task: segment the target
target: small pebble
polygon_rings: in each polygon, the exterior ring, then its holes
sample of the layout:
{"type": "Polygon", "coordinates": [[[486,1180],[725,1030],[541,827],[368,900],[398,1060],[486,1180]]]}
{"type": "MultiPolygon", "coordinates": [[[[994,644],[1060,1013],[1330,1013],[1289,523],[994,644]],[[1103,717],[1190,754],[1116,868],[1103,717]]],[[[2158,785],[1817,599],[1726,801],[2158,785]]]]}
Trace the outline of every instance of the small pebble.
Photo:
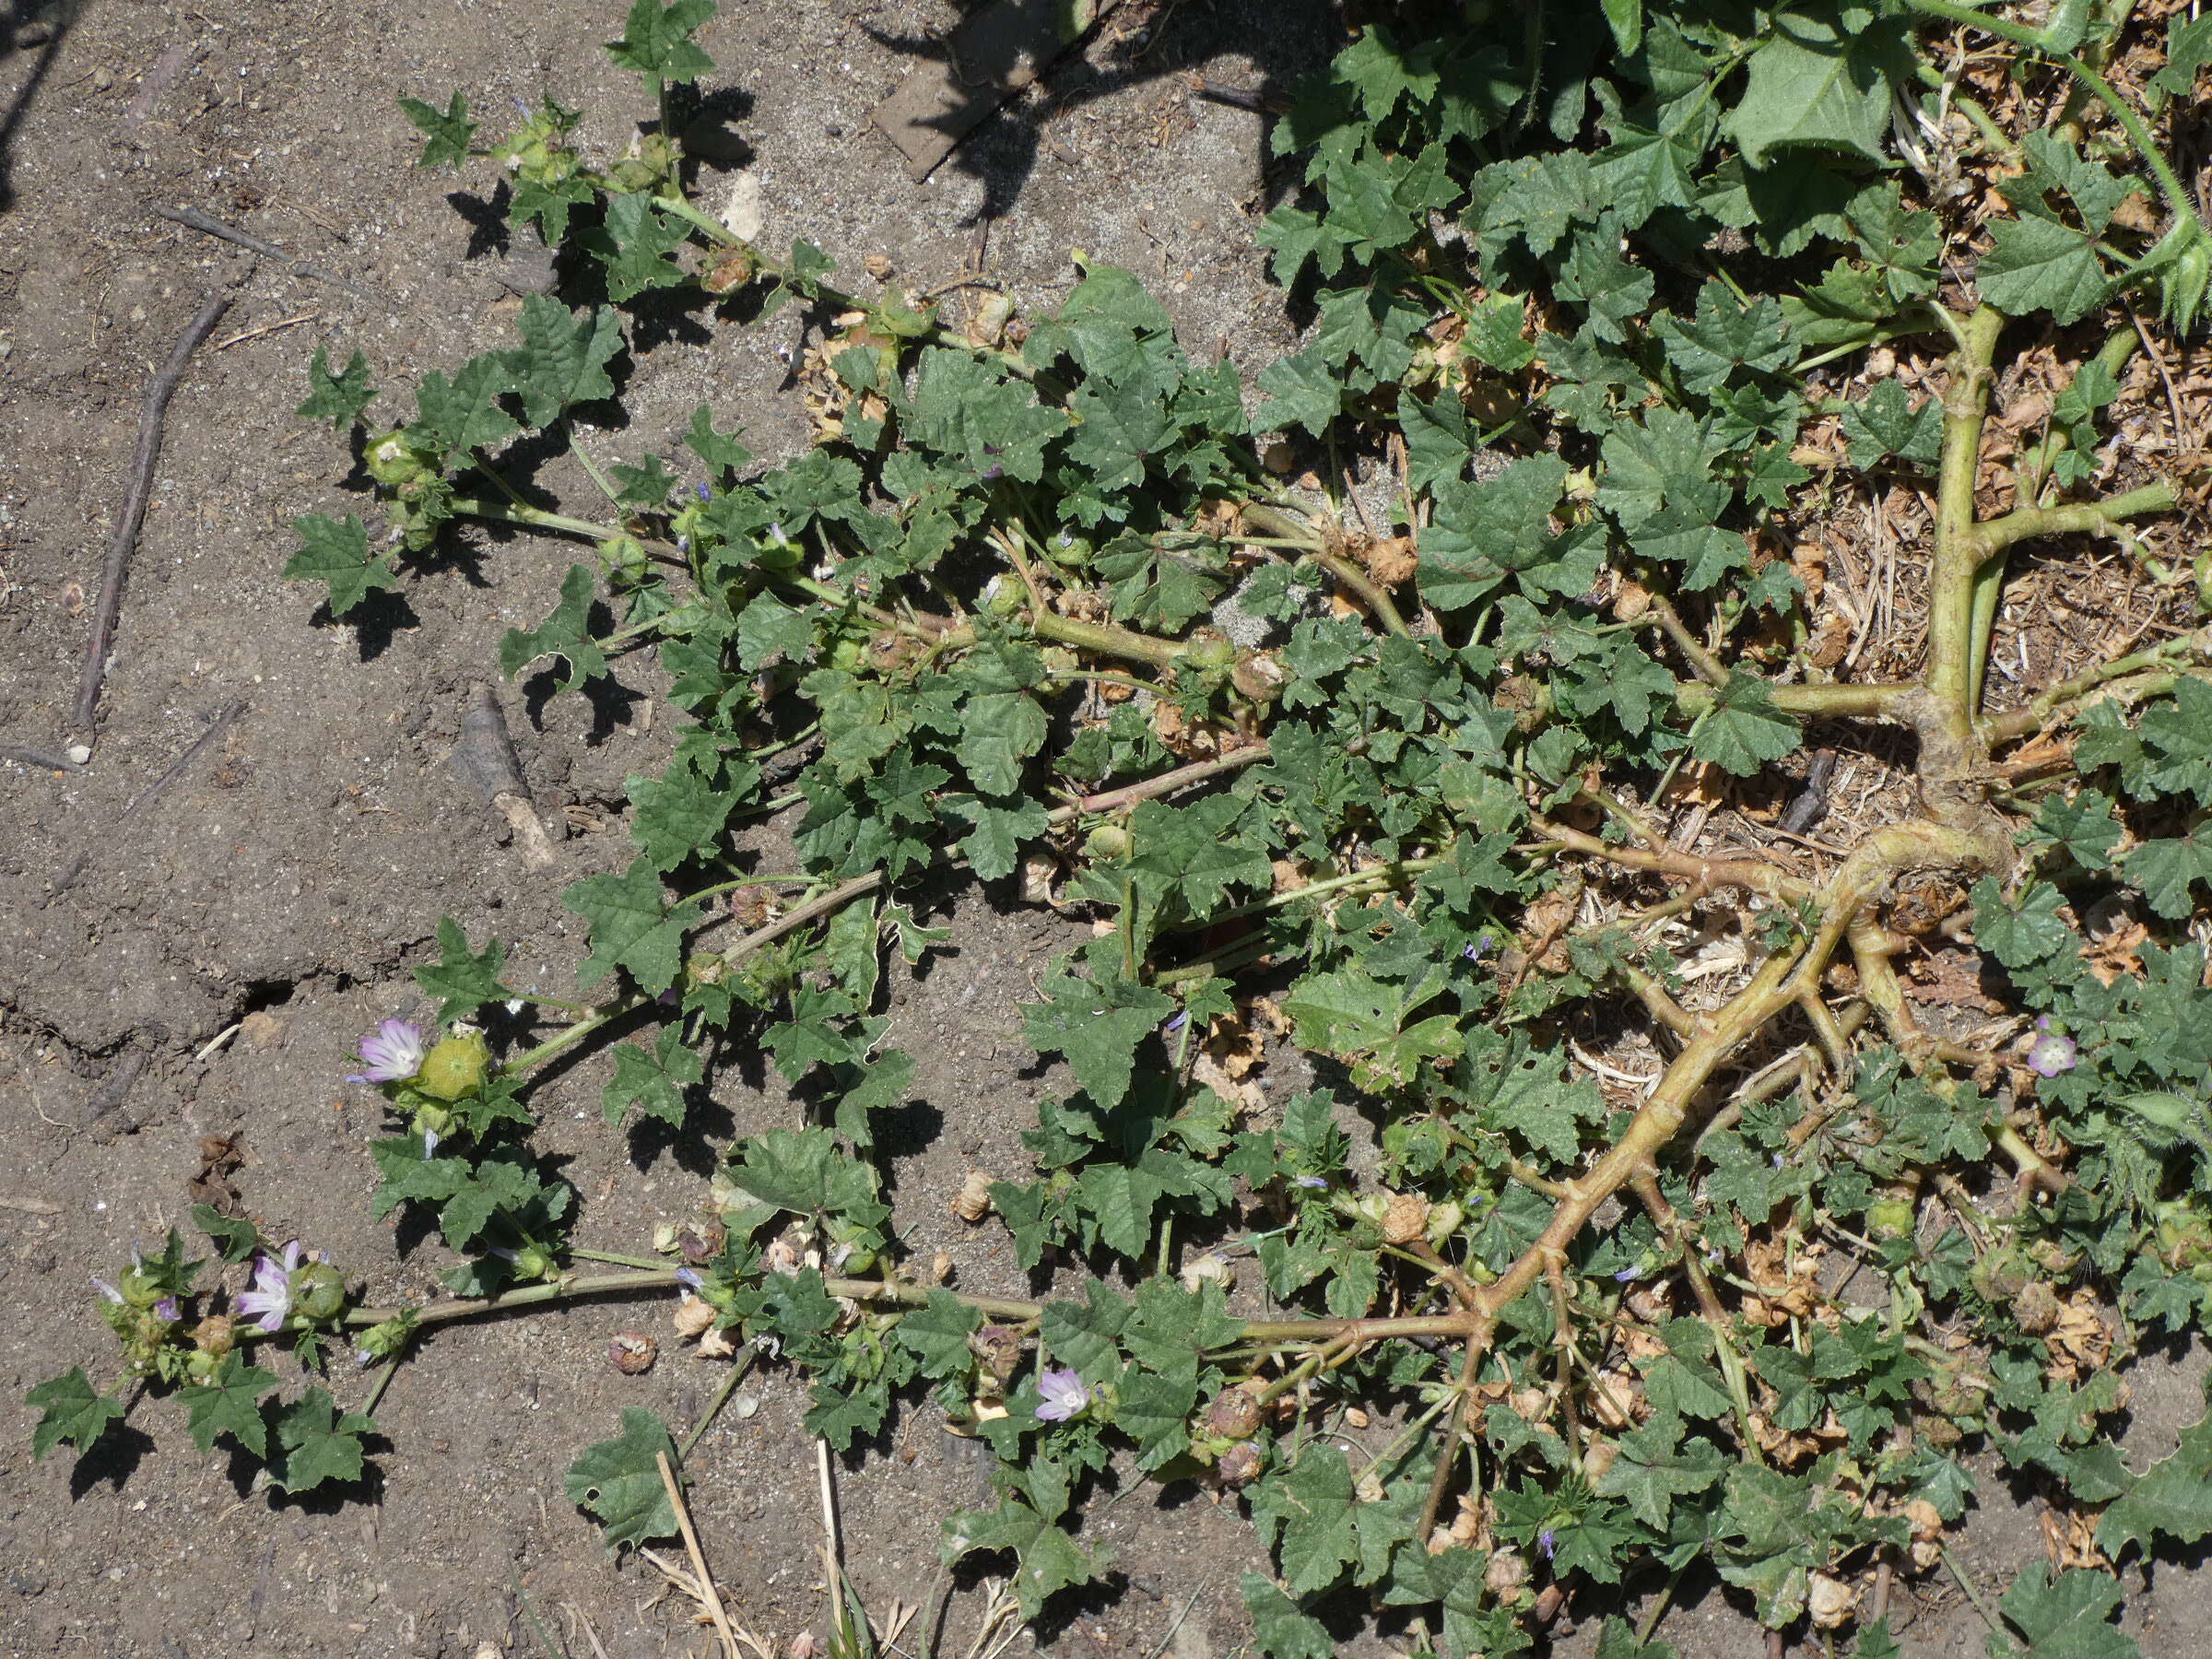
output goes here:
{"type": "Polygon", "coordinates": [[[92,754],[90,747],[80,743],[70,746],[65,751],[66,757],[73,764],[83,765],[90,760],[92,754]]]}

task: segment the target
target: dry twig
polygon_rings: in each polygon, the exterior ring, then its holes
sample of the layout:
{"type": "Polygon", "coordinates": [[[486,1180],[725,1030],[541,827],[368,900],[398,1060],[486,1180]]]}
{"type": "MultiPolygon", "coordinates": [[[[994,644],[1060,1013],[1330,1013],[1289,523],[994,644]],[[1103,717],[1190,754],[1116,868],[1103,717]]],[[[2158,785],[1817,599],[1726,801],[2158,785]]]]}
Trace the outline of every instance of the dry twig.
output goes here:
{"type": "Polygon", "coordinates": [[[143,405],[139,434],[129,484],[103,568],[102,582],[70,724],[88,742],[91,740],[111,641],[119,613],[126,571],[149,500],[167,406],[192,356],[233,301],[235,288],[226,288],[210,297],[191,322],[149,387],[143,405]]]}

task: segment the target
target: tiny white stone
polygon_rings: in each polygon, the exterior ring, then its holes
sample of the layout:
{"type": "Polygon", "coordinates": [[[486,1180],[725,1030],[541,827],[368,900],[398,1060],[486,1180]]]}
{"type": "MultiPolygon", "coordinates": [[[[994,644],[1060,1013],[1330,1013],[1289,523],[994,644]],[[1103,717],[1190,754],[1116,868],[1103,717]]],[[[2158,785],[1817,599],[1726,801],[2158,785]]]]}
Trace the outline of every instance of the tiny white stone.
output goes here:
{"type": "Polygon", "coordinates": [[[73,763],[79,765],[87,764],[91,759],[92,752],[91,747],[82,744],[69,746],[65,753],[68,759],[73,763]]]}

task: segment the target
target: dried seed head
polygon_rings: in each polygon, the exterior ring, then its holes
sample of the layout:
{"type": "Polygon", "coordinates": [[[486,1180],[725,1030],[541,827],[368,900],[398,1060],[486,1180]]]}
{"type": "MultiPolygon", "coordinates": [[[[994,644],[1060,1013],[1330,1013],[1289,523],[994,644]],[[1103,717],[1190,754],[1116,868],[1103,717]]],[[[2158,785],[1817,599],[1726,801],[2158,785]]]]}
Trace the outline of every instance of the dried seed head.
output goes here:
{"type": "Polygon", "coordinates": [[[629,1375],[640,1375],[650,1370],[657,1358],[657,1345],[653,1338],[641,1333],[624,1332],[611,1339],[608,1349],[608,1360],[618,1371],[629,1375]]]}
{"type": "Polygon", "coordinates": [[[674,1245],[685,1261],[694,1265],[703,1265],[719,1255],[726,1240],[726,1230],[719,1221],[698,1221],[686,1224],[675,1235],[674,1245]]]}
{"type": "Polygon", "coordinates": [[[1240,1387],[1228,1390],[1215,1399],[1207,1408],[1206,1426],[1209,1432],[1231,1441],[1241,1441],[1252,1438],[1262,1426],[1262,1410],[1258,1400],[1249,1390],[1240,1387]]]}
{"type": "Polygon", "coordinates": [[[1858,1595],[1856,1588],[1824,1572],[1816,1571],[1811,1576],[1807,1597],[1807,1610],[1812,1624],[1818,1629],[1835,1630],[1849,1621],[1858,1595]]]}
{"type": "Polygon", "coordinates": [[[1215,1465],[1214,1478],[1220,1487],[1229,1489],[1241,1488],[1258,1477],[1265,1465],[1265,1453],[1260,1447],[1249,1441],[1236,1443],[1225,1452],[1215,1465]]]}
{"type": "Polygon", "coordinates": [[[952,1201],[949,1207],[955,1215],[971,1223],[980,1223],[994,1208],[991,1192],[995,1178],[983,1171],[972,1171],[968,1173],[960,1192],[952,1201]]]}
{"type": "Polygon", "coordinates": [[[1382,1235],[1387,1242],[1401,1245],[1422,1240],[1427,1230],[1430,1210],[1427,1201],[1417,1194],[1400,1194],[1391,1196],[1382,1221],[1382,1235]]]}
{"type": "Polygon", "coordinates": [[[1224,1291],[1233,1287],[1235,1280],[1234,1268],[1222,1255],[1206,1252],[1185,1264],[1181,1276],[1184,1289],[1194,1294],[1206,1283],[1218,1284],[1224,1291]]]}
{"type": "Polygon", "coordinates": [[[996,1382],[1005,1383],[1020,1366],[1023,1346],[1021,1335],[1011,1327],[993,1324],[983,1326],[969,1338],[969,1344],[986,1375],[996,1382]]]}
{"type": "Polygon", "coordinates": [[[680,1336],[687,1338],[697,1337],[715,1324],[716,1312],[709,1303],[695,1296],[686,1295],[679,1302],[672,1317],[673,1325],[680,1336]]]}

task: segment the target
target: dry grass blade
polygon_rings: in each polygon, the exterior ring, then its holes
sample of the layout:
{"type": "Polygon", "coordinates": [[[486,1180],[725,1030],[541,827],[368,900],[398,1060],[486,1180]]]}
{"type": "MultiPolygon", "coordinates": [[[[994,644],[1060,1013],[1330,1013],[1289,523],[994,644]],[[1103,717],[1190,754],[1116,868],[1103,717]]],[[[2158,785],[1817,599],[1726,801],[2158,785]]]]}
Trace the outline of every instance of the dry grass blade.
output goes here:
{"type": "Polygon", "coordinates": [[[730,1624],[700,1546],[698,1537],[669,1458],[664,1451],[655,1454],[657,1465],[679,1527],[696,1581],[696,1588],[688,1591],[709,1614],[724,1647],[726,1659],[739,1659],[738,1641],[730,1624]]]}

